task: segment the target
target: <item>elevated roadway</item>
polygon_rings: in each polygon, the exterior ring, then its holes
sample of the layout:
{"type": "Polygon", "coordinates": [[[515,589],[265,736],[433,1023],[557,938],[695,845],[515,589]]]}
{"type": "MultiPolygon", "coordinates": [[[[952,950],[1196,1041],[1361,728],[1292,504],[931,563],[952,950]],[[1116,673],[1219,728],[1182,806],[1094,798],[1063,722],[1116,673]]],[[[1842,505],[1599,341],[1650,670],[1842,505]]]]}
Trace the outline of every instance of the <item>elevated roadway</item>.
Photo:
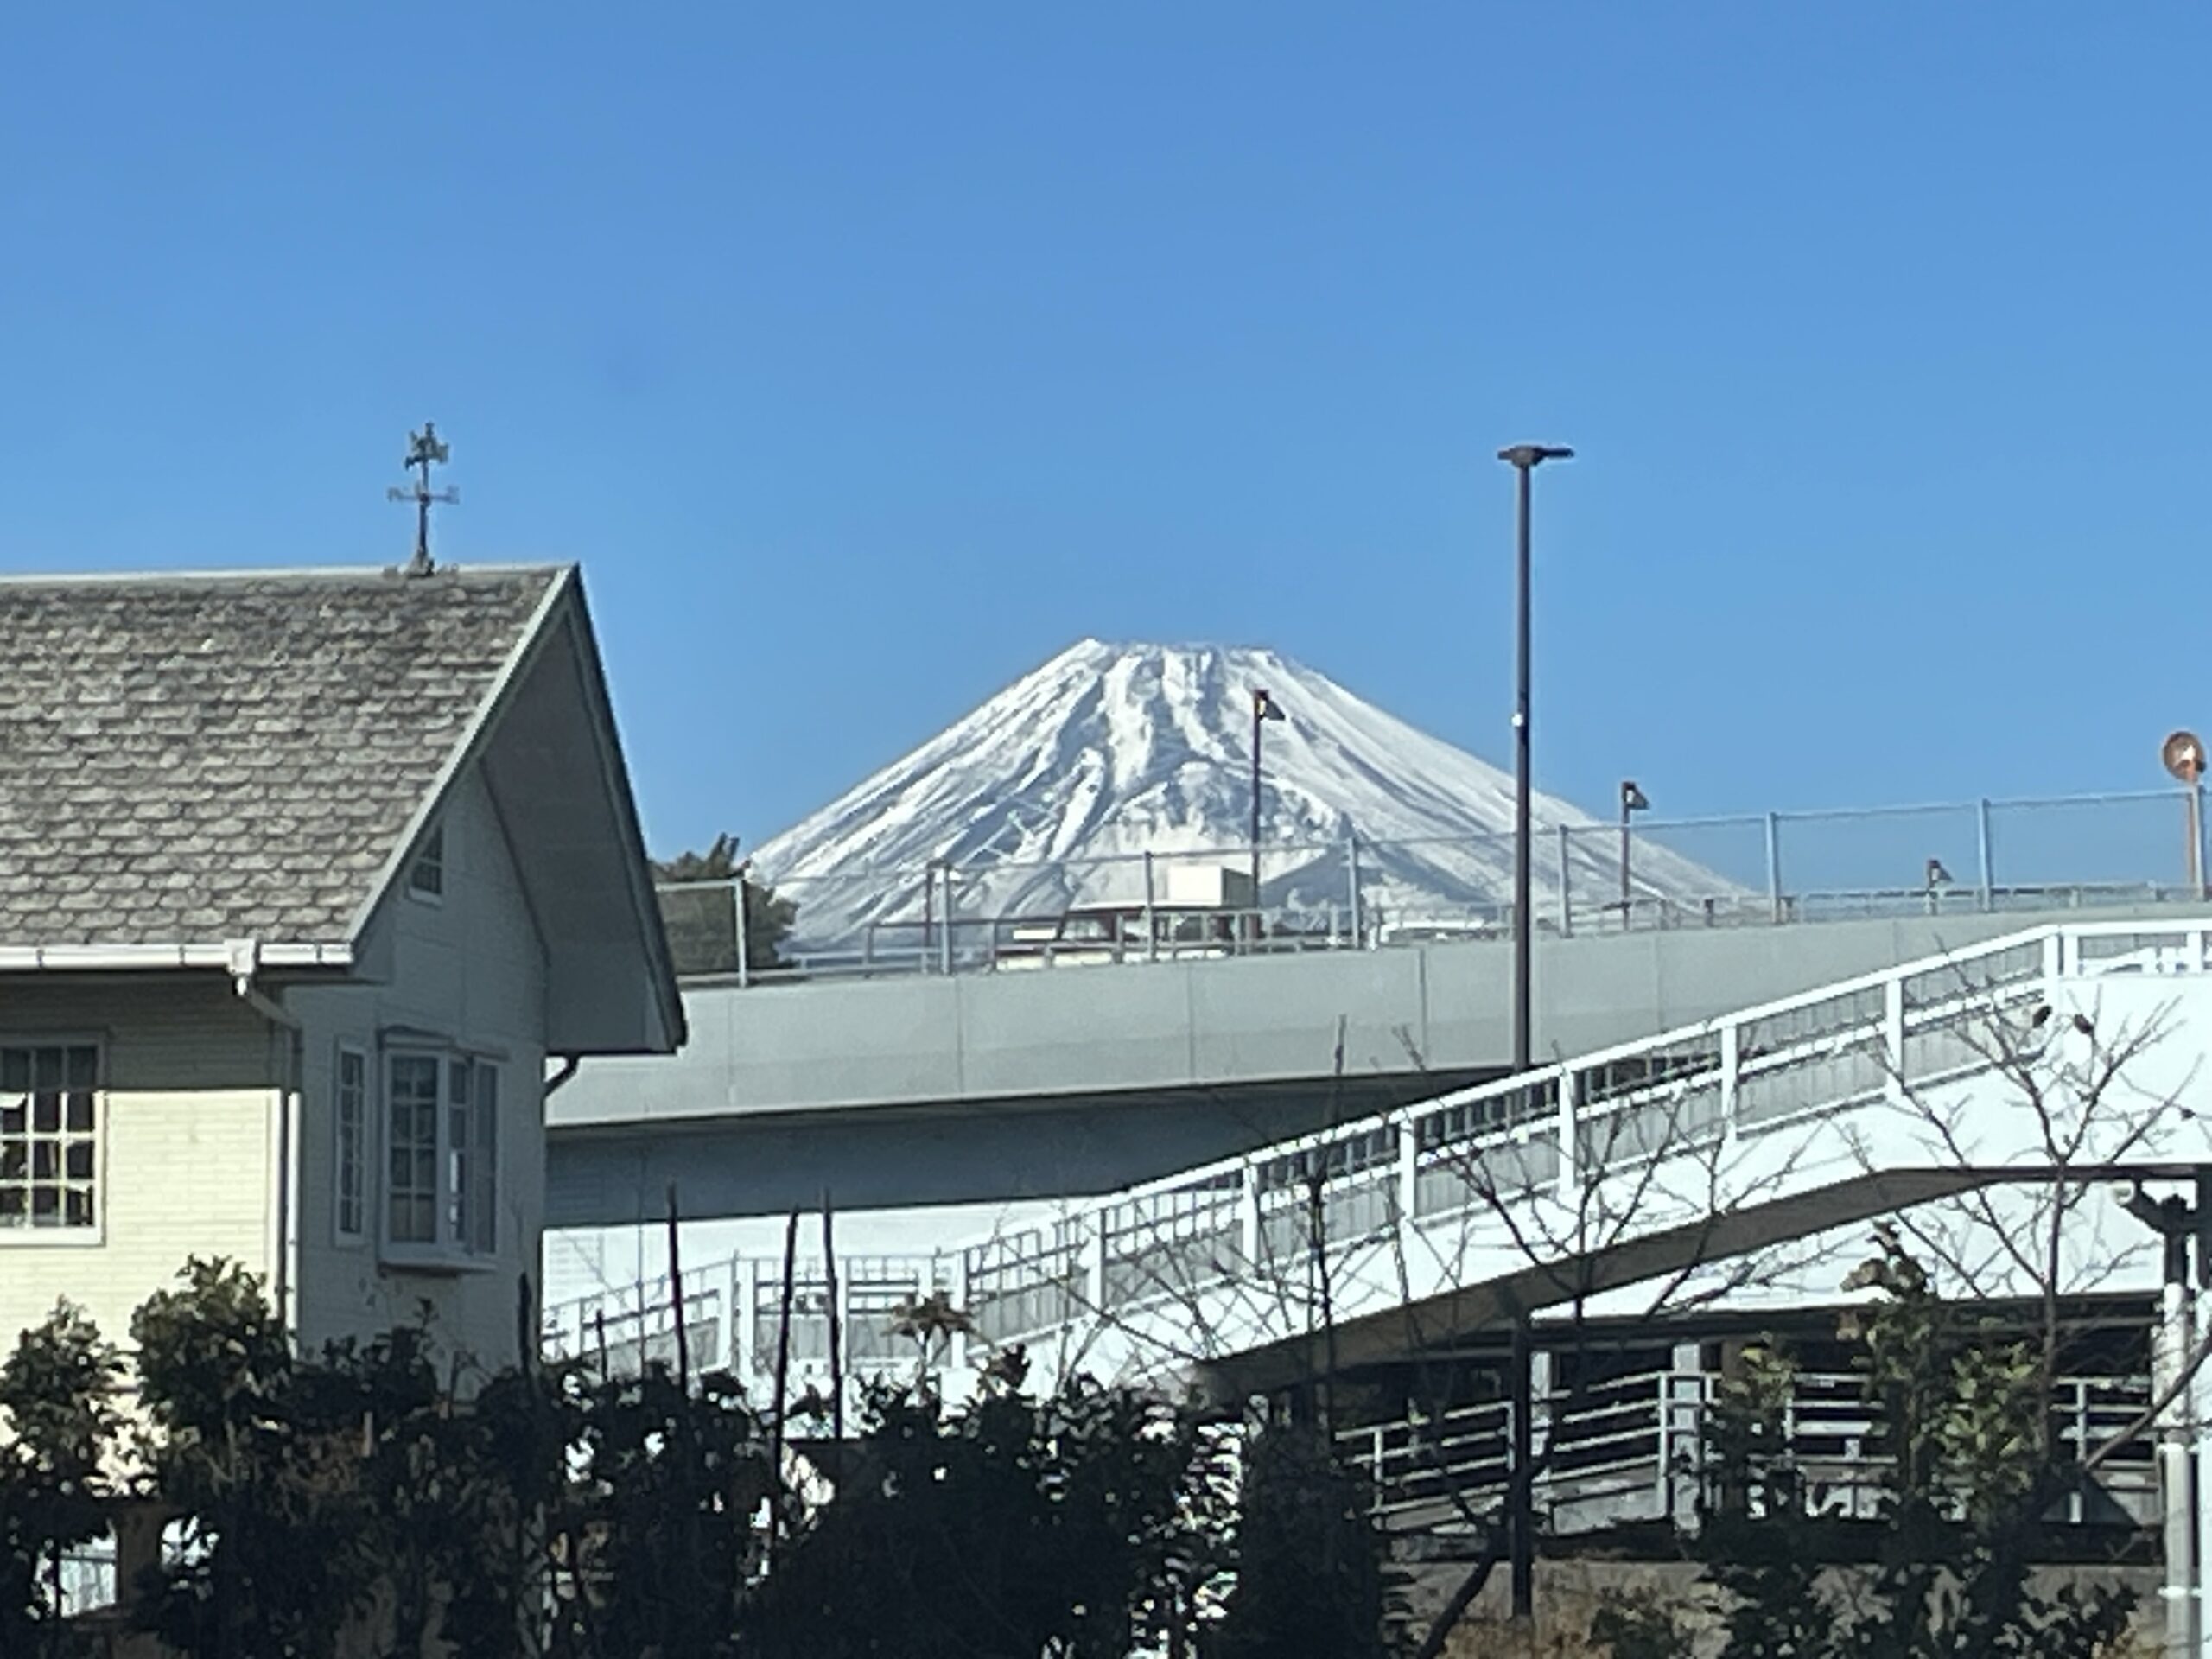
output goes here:
{"type": "MultiPolygon", "coordinates": [[[[2149,1233],[2105,1199],[2100,1183],[2126,1172],[2179,1178],[2211,1160],[2212,920],[2200,912],[2145,921],[2047,925],[1942,951],[1277,1144],[1071,1206],[1046,1224],[910,1257],[843,1262],[830,1309],[809,1284],[791,1331],[802,1375],[838,1329],[854,1374],[937,1368],[955,1392],[993,1349],[1020,1344],[1042,1384],[1074,1368],[1108,1378],[1202,1377],[1230,1398],[1375,1363],[1567,1306],[1604,1312],[1608,1297],[1659,1279],[1731,1306],[1764,1295],[1802,1305],[1834,1297],[1833,1262],[1807,1278],[1775,1249],[1840,1228],[1861,1253],[1866,1219],[1991,1192],[2029,1196],[1958,1209],[1957,1255],[1993,1264],[1983,1295],[2028,1294],[2034,1287],[2005,1282],[2006,1249],[2053,1180],[2075,1195],[2062,1236],[2061,1273],[2108,1293],[2154,1291],[2158,1256],[2149,1233]],[[926,1354],[898,1334],[896,1308],[936,1294],[968,1316],[965,1326],[926,1354]],[[1758,1273],[1696,1283],[1745,1255],[1762,1257],[1758,1273]]],[[[772,1351],[778,1262],[743,1258],[690,1271],[683,1300],[693,1352],[757,1377],[772,1351]]],[[[676,1298],[664,1282],[550,1311],[547,1339],[557,1351],[664,1346],[676,1298]]]]}
{"type": "MultiPolygon", "coordinates": [[[[683,989],[690,1041],[675,1058],[590,1062],[549,1102],[548,1226],[557,1229],[616,1228],[661,1215],[672,1181],[690,1218],[761,1217],[818,1205],[827,1192],[845,1209],[1066,1197],[1109,1192],[1498,1076],[1509,1056],[1511,949],[1501,941],[1459,941],[1225,959],[1065,966],[1046,970],[772,984],[694,980],[683,989]]],[[[1537,953],[1534,1020],[1538,1052],[1556,1058],[1605,1048],[1914,959],[1933,958],[2072,913],[1967,912],[1764,927],[1700,928],[1543,939],[1537,953]]],[[[2100,919],[2176,918],[2186,906],[2145,904],[2097,910],[2100,919]]]]}

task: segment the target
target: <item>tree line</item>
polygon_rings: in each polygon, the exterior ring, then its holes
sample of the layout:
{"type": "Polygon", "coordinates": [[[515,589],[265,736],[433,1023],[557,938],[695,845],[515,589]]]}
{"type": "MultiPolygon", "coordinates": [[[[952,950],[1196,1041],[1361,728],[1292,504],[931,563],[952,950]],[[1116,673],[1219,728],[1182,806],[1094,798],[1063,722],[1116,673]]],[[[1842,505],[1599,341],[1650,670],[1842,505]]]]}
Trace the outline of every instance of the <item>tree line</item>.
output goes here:
{"type": "MultiPolygon", "coordinates": [[[[167,1547],[122,1593],[119,1618],[191,1659],[310,1659],[457,1652],[487,1659],[1382,1659],[1435,1638],[1412,1626],[1363,1481],[1313,1423],[1254,1427],[1160,1395],[1077,1381],[1047,1395],[1029,1393],[1020,1353],[1001,1354],[957,1406],[921,1385],[880,1389],[849,1440],[824,1437],[824,1404],[807,1400],[775,1421],[725,1373],[604,1377],[586,1363],[526,1363],[468,1383],[422,1325],[299,1356],[253,1276],[224,1262],[196,1262],[133,1316],[128,1358],[67,1304],[19,1338],[0,1374],[0,1654],[49,1659],[96,1653],[99,1631],[60,1615],[64,1560],[129,1517],[164,1528],[167,1547]]],[[[1853,1282],[1872,1296],[1846,1324],[1878,1435],[1879,1517],[1847,1542],[1821,1509],[1785,1427],[1791,1363],[1780,1348],[1753,1348],[1707,1415],[1699,1524],[1681,1546],[1703,1567],[1698,1593],[1680,1602],[1611,1597],[1587,1631],[1588,1651],[1631,1659],[2008,1655],[2094,1659],[2123,1650],[2133,1602],[2116,1580],[2047,1592],[2033,1574],[2053,1504],[2089,1474],[2052,1434],[2039,1351],[1937,1293],[1926,1270],[1889,1230],[1853,1282]]]]}
{"type": "Polygon", "coordinates": [[[1286,1427],[1247,1444],[1197,1405],[1078,1381],[1046,1395],[1027,1392],[1019,1355],[1001,1356],[971,1400],[953,1406],[921,1386],[878,1390],[858,1431],[842,1445],[823,1437],[827,1407],[807,1400],[775,1422],[724,1372],[688,1379],[658,1363],[631,1377],[538,1362],[467,1381],[423,1325],[298,1356],[254,1276],[229,1263],[198,1261],[133,1315],[128,1358],[66,1302],[0,1365],[0,1652],[13,1659],[76,1659],[99,1651],[99,1631],[63,1613],[64,1563],[123,1522],[159,1525],[165,1547],[121,1595],[118,1620],[190,1659],[310,1659],[457,1652],[481,1659],[844,1659],[848,1656],[1256,1659],[1300,1651],[1382,1656],[1389,1636],[1382,1547],[1360,1489],[1311,1432],[1286,1427]]]}

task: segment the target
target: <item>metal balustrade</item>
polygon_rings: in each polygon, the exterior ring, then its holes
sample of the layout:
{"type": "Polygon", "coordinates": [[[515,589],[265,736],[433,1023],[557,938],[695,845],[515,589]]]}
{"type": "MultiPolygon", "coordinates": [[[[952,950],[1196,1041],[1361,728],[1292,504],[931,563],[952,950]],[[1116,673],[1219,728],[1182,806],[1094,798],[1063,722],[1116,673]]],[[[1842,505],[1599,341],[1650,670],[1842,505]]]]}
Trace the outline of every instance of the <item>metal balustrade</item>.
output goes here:
{"type": "MultiPolygon", "coordinates": [[[[1992,1067],[1986,1026],[2057,996],[2063,982],[2101,976],[2204,972],[2208,920],[2051,925],[1912,963],[1295,1140],[1084,1204],[1051,1222],[935,1253],[840,1264],[838,1317],[850,1377],[933,1376],[956,1392],[991,1350],[1022,1344],[1049,1376],[1079,1369],[1120,1378],[1167,1378],[1192,1363],[1312,1331],[1325,1282],[1335,1319],[1353,1319],[1522,1266],[1500,1211],[1565,1217],[1605,1184],[1661,1162],[1684,1179],[1650,1184],[1665,1198],[1627,1227],[1656,1230],[1703,1218],[1770,1181],[1776,1197],[1855,1174],[1848,1124],[1855,1113],[1970,1080],[1992,1067]],[[941,1294],[965,1316],[965,1326],[928,1339],[886,1337],[895,1306],[941,1294]]],[[[696,1363],[706,1354],[756,1380],[773,1369],[781,1262],[741,1258],[687,1276],[684,1300],[696,1363]]],[[[545,1338],[551,1352],[629,1362],[673,1350],[669,1287],[663,1281],[549,1311],[545,1338]]],[[[828,1355],[827,1274],[807,1263],[797,1287],[791,1349],[794,1372],[813,1377],[828,1355]]]]}
{"type": "MultiPolygon", "coordinates": [[[[1637,1522],[1686,1520],[1694,1514],[1703,1479],[1702,1437],[1719,1379],[1703,1372],[1654,1371],[1536,1396],[1530,1432],[1539,1459],[1531,1481],[1537,1512],[1554,1533],[1571,1533],[1637,1522]]],[[[1512,1406],[1498,1400],[1338,1430],[1342,1454],[1366,1475],[1374,1511],[1394,1528],[1481,1528],[1501,1512],[1511,1475],[1512,1406]]],[[[1781,1443],[1802,1472],[1810,1512],[1852,1520],[1874,1517],[1893,1462],[1859,1375],[1800,1373],[1785,1410],[1781,1443]]],[[[2136,1429],[2152,1396],[2146,1376],[2064,1376],[2055,1381],[2051,1440],[2060,1459],[2075,1464],[2136,1429]]],[[[2094,1478],[2069,1486],[2050,1518],[2074,1522],[2121,1518],[2139,1525],[2156,1521],[2158,1499],[2153,1438],[2139,1433],[2113,1447],[2094,1478]]]]}
{"type": "MultiPolygon", "coordinates": [[[[769,983],[782,980],[1045,969],[1509,938],[1511,906],[1485,899],[1451,902],[1404,897],[1408,887],[1497,891],[1510,881],[1511,836],[1486,833],[1389,840],[1267,841],[1258,850],[1262,880],[1257,909],[1211,908],[1170,903],[1168,872],[1193,866],[1245,871],[1255,854],[1249,844],[1099,855],[1027,862],[995,859],[768,873],[762,880],[798,908],[795,933],[772,961],[749,961],[740,882],[667,884],[660,889],[680,971],[703,982],[769,983]]],[[[2160,791],[1686,819],[1554,826],[1538,844],[1540,899],[1530,925],[1552,937],[1898,918],[2085,910],[2204,900],[2181,879],[2184,797],[2160,791]]]]}

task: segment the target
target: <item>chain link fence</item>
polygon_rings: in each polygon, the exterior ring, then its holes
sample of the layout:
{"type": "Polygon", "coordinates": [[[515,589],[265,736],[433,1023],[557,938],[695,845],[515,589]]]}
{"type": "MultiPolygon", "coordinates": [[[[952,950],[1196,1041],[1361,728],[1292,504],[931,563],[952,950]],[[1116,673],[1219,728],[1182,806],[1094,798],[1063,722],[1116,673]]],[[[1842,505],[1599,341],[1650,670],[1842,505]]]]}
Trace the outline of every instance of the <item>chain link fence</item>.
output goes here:
{"type": "MultiPolygon", "coordinates": [[[[1415,941],[1510,936],[1515,856],[1510,833],[1376,841],[1361,838],[1130,851],[1062,860],[942,862],[663,886],[661,906],[680,974],[741,980],[1023,969],[1109,962],[1379,947],[1415,941]]],[[[2201,899],[2202,849],[2192,859],[2188,796],[2162,792],[1550,826],[1535,835],[1531,925],[1548,935],[1780,924],[1878,916],[2069,909],[2201,899]]]]}

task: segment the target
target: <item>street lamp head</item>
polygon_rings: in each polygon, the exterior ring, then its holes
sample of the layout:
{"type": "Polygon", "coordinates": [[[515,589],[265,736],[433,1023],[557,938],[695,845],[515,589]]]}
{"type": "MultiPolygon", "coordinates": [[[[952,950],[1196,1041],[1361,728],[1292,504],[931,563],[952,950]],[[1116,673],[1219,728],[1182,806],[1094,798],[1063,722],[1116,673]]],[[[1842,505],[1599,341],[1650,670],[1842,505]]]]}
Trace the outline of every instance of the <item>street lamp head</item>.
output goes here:
{"type": "Polygon", "coordinates": [[[1546,461],[1572,459],[1574,453],[1572,448],[1535,444],[1520,444],[1499,450],[1497,458],[1520,469],[1531,469],[1546,461]]]}

